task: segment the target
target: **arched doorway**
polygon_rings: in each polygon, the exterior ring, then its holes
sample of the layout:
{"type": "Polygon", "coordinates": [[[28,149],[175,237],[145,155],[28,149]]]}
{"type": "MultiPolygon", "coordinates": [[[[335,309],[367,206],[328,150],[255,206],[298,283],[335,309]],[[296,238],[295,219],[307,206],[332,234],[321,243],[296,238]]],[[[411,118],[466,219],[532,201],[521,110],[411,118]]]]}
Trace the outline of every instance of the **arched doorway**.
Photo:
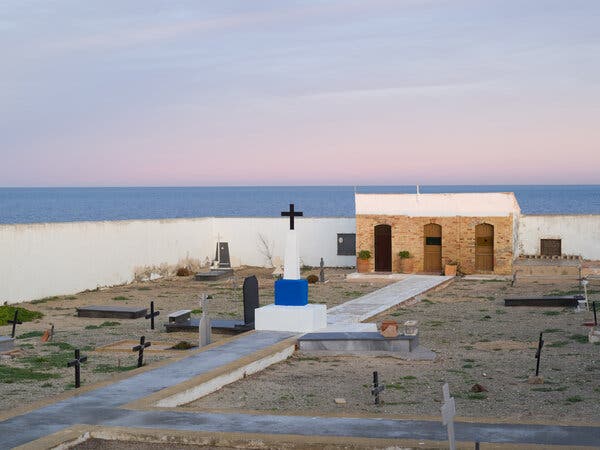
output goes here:
{"type": "Polygon", "coordinates": [[[391,232],[391,226],[389,225],[382,224],[374,227],[375,255],[375,271],[386,272],[391,272],[392,268],[391,232]]]}
{"type": "Polygon", "coordinates": [[[441,272],[442,268],[442,227],[437,224],[432,223],[424,225],[424,272],[441,272]]]}
{"type": "Polygon", "coordinates": [[[475,226],[475,271],[494,271],[494,227],[490,224],[483,223],[475,226]]]}

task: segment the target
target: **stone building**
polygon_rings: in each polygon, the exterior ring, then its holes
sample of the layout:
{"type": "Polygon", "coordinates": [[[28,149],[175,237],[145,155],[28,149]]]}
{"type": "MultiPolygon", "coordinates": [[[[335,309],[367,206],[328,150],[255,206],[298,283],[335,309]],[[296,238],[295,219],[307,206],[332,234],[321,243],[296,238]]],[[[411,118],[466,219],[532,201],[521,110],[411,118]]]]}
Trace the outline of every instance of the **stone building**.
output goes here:
{"type": "Polygon", "coordinates": [[[369,250],[373,256],[370,260],[370,271],[399,272],[400,260],[399,252],[408,251],[411,256],[415,272],[440,273],[448,262],[458,262],[461,271],[466,274],[479,273],[511,274],[513,261],[518,253],[518,224],[520,209],[513,193],[458,193],[452,194],[355,194],[356,216],[356,251],[369,250]]]}

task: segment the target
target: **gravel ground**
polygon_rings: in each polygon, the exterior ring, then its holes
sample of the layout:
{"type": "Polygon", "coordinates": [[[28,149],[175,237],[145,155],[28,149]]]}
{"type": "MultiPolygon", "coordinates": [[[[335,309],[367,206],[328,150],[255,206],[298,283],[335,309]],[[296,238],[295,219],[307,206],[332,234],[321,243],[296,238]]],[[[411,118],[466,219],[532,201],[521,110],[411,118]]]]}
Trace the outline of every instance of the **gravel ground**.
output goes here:
{"type": "MultiPolygon", "coordinates": [[[[134,368],[138,357],[136,353],[98,352],[92,351],[101,346],[125,339],[139,340],[140,335],[145,335],[148,342],[169,341],[175,343],[184,340],[194,342],[197,336],[192,333],[165,333],[163,325],[169,313],[181,309],[199,309],[199,293],[211,294],[213,298],[208,301],[208,315],[214,318],[243,318],[243,311],[241,287],[244,277],[254,275],[258,276],[260,289],[260,303],[264,305],[273,302],[273,278],[269,269],[246,267],[235,270],[234,278],[211,282],[199,282],[190,277],[172,277],[144,283],[136,283],[99,290],[23,303],[18,306],[42,312],[44,318],[18,326],[16,345],[21,354],[12,358],[6,357],[0,358],[0,411],[7,410],[16,406],[30,403],[73,388],[74,369],[65,367],[68,360],[72,359],[74,349],[79,348],[90,358],[82,367],[82,386],[111,378],[115,373],[134,368]],[[149,321],[142,319],[132,320],[77,318],[75,307],[91,305],[120,305],[149,307],[150,300],[155,300],[155,307],[162,313],[157,319],[156,330],[150,330],[149,321]],[[40,334],[52,324],[56,327],[53,342],[44,344],[40,342],[40,334]],[[8,374],[7,369],[24,369],[25,374],[8,374]],[[31,379],[32,370],[38,379],[31,379]],[[28,333],[38,333],[30,337],[26,337],[28,333]]],[[[309,297],[311,302],[325,303],[330,307],[382,287],[387,283],[367,283],[345,282],[345,276],[351,270],[339,269],[326,269],[326,275],[330,282],[310,286],[309,297]]],[[[146,365],[171,357],[173,353],[148,353],[144,354],[146,365]]],[[[0,335],[10,334],[10,326],[1,326],[0,335]]],[[[229,336],[213,333],[213,342],[229,336]]],[[[318,271],[304,271],[304,276],[318,271]]]]}
{"type": "MultiPolygon", "coordinates": [[[[593,318],[591,313],[578,313],[560,308],[504,307],[504,296],[531,295],[562,295],[578,293],[579,287],[571,283],[527,282],[511,288],[510,282],[458,280],[444,289],[432,292],[410,305],[397,308],[379,316],[375,320],[391,319],[401,321],[416,319],[420,324],[420,343],[438,354],[435,362],[411,362],[389,357],[317,357],[297,353],[293,357],[186,406],[204,408],[271,411],[314,414],[327,413],[440,416],[443,382],[448,382],[456,400],[458,416],[483,418],[487,417],[515,422],[522,420],[536,421],[597,422],[600,414],[600,346],[587,343],[587,328],[580,324],[593,318]],[[542,352],[541,373],[545,380],[544,384],[528,384],[527,379],[536,370],[534,356],[540,331],[544,333],[545,345],[542,352]],[[375,369],[386,386],[382,405],[376,407],[370,394],[372,374],[375,369]],[[475,393],[470,389],[476,384],[482,385],[487,391],[475,393]],[[347,402],[341,405],[334,403],[334,398],[344,398],[347,402]]],[[[600,300],[600,286],[590,286],[591,299],[600,300]]]]}

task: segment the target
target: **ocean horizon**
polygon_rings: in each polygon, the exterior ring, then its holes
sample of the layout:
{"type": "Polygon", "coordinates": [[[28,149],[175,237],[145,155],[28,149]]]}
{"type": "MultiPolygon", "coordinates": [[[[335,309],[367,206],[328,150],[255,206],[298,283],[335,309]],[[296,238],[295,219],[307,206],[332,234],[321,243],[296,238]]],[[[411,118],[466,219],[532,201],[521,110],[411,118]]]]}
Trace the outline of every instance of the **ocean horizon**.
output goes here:
{"type": "MultiPolygon", "coordinates": [[[[389,186],[223,186],[213,187],[96,187],[0,188],[0,224],[88,221],[185,218],[213,216],[220,217],[275,217],[291,203],[307,217],[351,217],[355,216],[354,193],[416,193],[416,185],[389,186]]],[[[600,214],[600,185],[420,185],[420,193],[514,192],[524,214],[600,214]]]]}

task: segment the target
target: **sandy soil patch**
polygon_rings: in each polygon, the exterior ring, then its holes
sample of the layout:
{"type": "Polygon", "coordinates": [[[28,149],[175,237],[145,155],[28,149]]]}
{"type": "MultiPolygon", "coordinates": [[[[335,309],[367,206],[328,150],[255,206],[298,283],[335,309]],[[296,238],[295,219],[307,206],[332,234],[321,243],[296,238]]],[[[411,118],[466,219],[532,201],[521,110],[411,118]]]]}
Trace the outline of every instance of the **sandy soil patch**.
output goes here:
{"type": "MultiPolygon", "coordinates": [[[[201,313],[198,298],[202,292],[212,297],[208,302],[208,315],[214,318],[243,318],[242,285],[244,277],[256,274],[259,280],[261,306],[273,302],[273,278],[269,269],[246,267],[236,270],[232,278],[211,282],[199,282],[190,277],[171,277],[143,283],[136,283],[66,296],[55,297],[19,304],[25,308],[42,312],[45,317],[34,322],[28,322],[18,327],[16,345],[21,351],[20,356],[10,359],[0,359],[0,411],[35,401],[73,388],[73,369],[66,367],[66,362],[73,358],[74,349],[79,348],[89,359],[82,369],[82,386],[111,378],[116,373],[123,373],[136,367],[137,353],[118,351],[94,351],[99,347],[123,340],[139,341],[140,336],[145,335],[147,341],[196,342],[196,333],[165,333],[164,326],[168,313],[182,309],[191,309],[197,318],[201,313]],[[151,331],[149,321],[142,319],[129,320],[81,318],[76,317],[76,307],[94,305],[148,306],[153,299],[155,307],[161,314],[156,319],[156,329],[151,331]],[[52,324],[56,327],[53,343],[40,343],[41,333],[52,324]]],[[[327,284],[309,285],[309,301],[316,303],[324,303],[331,307],[382,287],[387,283],[354,283],[345,281],[347,269],[326,269],[327,284]]],[[[144,356],[147,365],[182,353],[147,351],[144,356]]],[[[213,342],[227,337],[229,335],[213,333],[213,342]]],[[[10,326],[2,326],[0,335],[10,334],[10,326]]],[[[318,274],[318,270],[304,271],[303,275],[318,274]]]]}
{"type": "MultiPolygon", "coordinates": [[[[508,281],[475,281],[459,280],[444,289],[429,293],[412,305],[400,307],[378,316],[375,320],[394,319],[402,322],[411,318],[420,321],[420,343],[438,354],[434,362],[410,362],[387,357],[317,357],[298,353],[289,359],[186,406],[207,409],[257,410],[307,414],[357,414],[440,416],[443,382],[448,382],[456,399],[459,416],[483,418],[487,417],[512,421],[527,420],[534,421],[597,422],[600,415],[600,346],[586,343],[587,328],[580,325],[591,318],[591,313],[579,313],[559,308],[505,307],[503,300],[505,296],[579,293],[579,287],[572,283],[523,283],[513,288],[508,281]],[[547,381],[542,385],[529,385],[526,379],[535,372],[535,349],[540,331],[547,342],[542,352],[541,373],[547,381]],[[370,393],[373,371],[377,371],[387,390],[382,395],[383,405],[375,407],[370,393]],[[477,383],[485,387],[486,392],[474,392],[470,389],[477,383]],[[334,398],[346,398],[346,405],[335,405],[334,398]]],[[[591,299],[600,300],[600,291],[597,286],[592,289],[591,299]]]]}

